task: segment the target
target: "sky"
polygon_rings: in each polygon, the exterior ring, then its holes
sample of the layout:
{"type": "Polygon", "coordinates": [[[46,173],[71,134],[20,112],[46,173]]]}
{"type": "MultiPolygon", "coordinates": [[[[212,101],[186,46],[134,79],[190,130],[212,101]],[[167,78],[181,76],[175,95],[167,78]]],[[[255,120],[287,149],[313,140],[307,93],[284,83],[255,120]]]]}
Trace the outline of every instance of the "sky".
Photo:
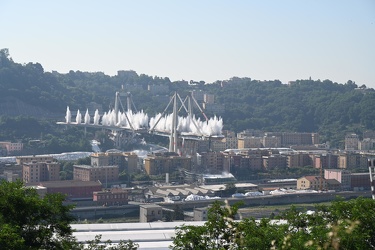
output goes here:
{"type": "Polygon", "coordinates": [[[174,81],[180,80],[214,82],[218,80],[227,80],[233,77],[248,77],[258,80],[279,80],[284,83],[298,79],[331,80],[340,83],[345,83],[350,79],[359,85],[375,88],[375,0],[369,0],[244,0],[240,1],[204,0],[177,1],[169,0],[117,0],[108,1],[86,0],[75,1],[69,0],[23,0],[0,0],[0,49],[8,48],[12,59],[18,63],[39,62],[46,71],[57,71],[64,74],[72,70],[94,72],[103,72],[109,75],[116,75],[118,70],[133,70],[140,74],[152,76],[167,77],[174,81]]]}

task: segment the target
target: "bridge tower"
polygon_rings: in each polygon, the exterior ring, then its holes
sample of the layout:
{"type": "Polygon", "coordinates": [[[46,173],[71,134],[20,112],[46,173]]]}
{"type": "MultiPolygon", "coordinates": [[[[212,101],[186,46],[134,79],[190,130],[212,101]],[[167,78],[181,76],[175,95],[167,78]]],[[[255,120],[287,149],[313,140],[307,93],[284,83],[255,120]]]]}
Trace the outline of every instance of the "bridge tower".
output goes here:
{"type": "Polygon", "coordinates": [[[375,201],[375,157],[370,157],[372,158],[368,158],[368,162],[370,178],[371,185],[372,197],[375,201]]]}
{"type": "Polygon", "coordinates": [[[173,107],[172,124],[172,128],[170,136],[169,148],[169,152],[177,152],[177,144],[178,140],[177,129],[178,120],[177,119],[177,93],[176,91],[173,97],[173,107]]]}
{"type": "Polygon", "coordinates": [[[121,107],[122,112],[124,113],[128,123],[132,131],[128,132],[124,130],[112,130],[112,133],[111,138],[114,142],[116,148],[120,148],[124,146],[124,145],[131,144],[134,139],[135,135],[135,131],[133,126],[127,114],[127,112],[131,112],[132,111],[132,107],[134,107],[135,111],[137,112],[130,92],[126,92],[122,91],[121,92],[117,91],[115,94],[115,103],[114,107],[115,115],[115,123],[117,124],[119,121],[119,117],[118,115],[121,107]],[[127,110],[126,111],[121,98],[122,97],[126,97],[127,110]]]}
{"type": "Polygon", "coordinates": [[[190,120],[196,128],[199,133],[199,136],[203,137],[203,133],[192,117],[193,117],[193,110],[192,106],[193,106],[191,102],[193,101],[207,121],[208,119],[191,93],[183,100],[177,92],[175,92],[167,106],[164,110],[162,114],[151,129],[149,130],[150,134],[154,132],[155,128],[161,119],[165,114],[173,101],[172,122],[172,126],[171,131],[169,136],[170,140],[169,145],[169,151],[178,153],[178,149],[177,145],[178,139],[178,132],[177,128],[178,124],[178,114],[183,108],[187,114],[190,120]],[[177,103],[179,99],[181,105],[179,109],[177,103]],[[185,106],[186,101],[188,107],[185,106]]]}

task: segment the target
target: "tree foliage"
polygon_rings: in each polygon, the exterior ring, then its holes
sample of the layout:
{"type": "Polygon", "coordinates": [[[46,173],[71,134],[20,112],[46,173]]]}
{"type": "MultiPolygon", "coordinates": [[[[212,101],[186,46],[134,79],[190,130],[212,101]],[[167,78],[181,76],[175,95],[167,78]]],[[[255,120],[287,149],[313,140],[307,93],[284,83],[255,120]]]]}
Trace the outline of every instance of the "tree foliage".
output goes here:
{"type": "Polygon", "coordinates": [[[208,221],[202,226],[183,226],[178,228],[171,248],[175,250],[182,249],[304,249],[308,250],[319,249],[374,249],[375,243],[375,201],[371,199],[361,198],[357,198],[349,201],[337,200],[330,205],[317,205],[314,212],[299,211],[293,207],[276,220],[264,219],[257,221],[253,219],[234,220],[238,209],[238,205],[232,206],[222,206],[216,201],[209,210],[208,221]]]}
{"type": "Polygon", "coordinates": [[[24,143],[24,153],[31,154],[62,153],[61,152],[87,151],[91,151],[91,146],[88,138],[90,134],[85,135],[83,130],[72,127],[66,129],[48,121],[44,120],[39,120],[35,117],[15,116],[17,117],[4,116],[0,116],[0,141],[20,141],[24,143]]]}
{"type": "Polygon", "coordinates": [[[11,183],[3,181],[0,185],[0,244],[2,249],[63,249],[67,246],[72,245],[74,241],[70,224],[74,219],[69,213],[71,207],[62,205],[64,198],[62,195],[54,194],[47,194],[44,198],[40,198],[35,189],[29,188],[25,188],[21,182],[11,183]],[[15,243],[17,247],[14,248],[15,243]]]}

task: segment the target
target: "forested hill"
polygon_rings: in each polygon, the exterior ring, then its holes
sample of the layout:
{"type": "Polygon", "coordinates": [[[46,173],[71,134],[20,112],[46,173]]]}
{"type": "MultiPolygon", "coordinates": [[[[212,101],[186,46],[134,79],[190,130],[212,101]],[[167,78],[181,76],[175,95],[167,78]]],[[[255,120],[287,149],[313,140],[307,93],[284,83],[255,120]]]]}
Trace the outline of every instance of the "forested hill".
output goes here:
{"type": "Polygon", "coordinates": [[[240,78],[234,77],[226,81],[219,81],[209,84],[202,82],[191,84],[186,81],[171,82],[167,77],[153,77],[131,71],[115,76],[109,76],[99,72],[93,73],[74,71],[64,74],[56,72],[44,72],[42,65],[35,63],[19,64],[12,60],[7,49],[1,49],[0,54],[0,116],[10,116],[29,115],[37,117],[58,117],[62,121],[65,114],[66,106],[70,106],[72,110],[80,109],[84,111],[89,103],[93,101],[103,106],[106,111],[113,101],[115,91],[119,91],[122,85],[140,86],[137,91],[131,91],[134,101],[138,109],[142,109],[151,114],[163,111],[167,103],[159,98],[153,97],[148,94],[147,89],[148,84],[161,85],[168,85],[170,93],[177,90],[182,96],[188,91],[201,89],[207,93],[215,94],[215,101],[225,105],[226,111],[222,116],[224,120],[225,129],[231,129],[237,132],[247,129],[257,129],[271,131],[319,132],[322,136],[322,140],[339,140],[347,132],[356,132],[360,134],[365,130],[375,130],[375,91],[364,86],[357,86],[352,80],[344,84],[335,83],[329,80],[297,80],[287,85],[277,81],[259,81],[248,78],[240,78]]]}

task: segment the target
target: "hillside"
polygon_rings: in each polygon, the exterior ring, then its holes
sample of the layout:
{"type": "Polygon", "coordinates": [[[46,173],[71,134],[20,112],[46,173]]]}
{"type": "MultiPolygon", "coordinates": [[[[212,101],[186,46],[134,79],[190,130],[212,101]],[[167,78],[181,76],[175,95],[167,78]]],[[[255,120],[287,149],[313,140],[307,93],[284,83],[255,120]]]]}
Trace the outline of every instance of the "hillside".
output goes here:
{"type": "Polygon", "coordinates": [[[56,112],[54,113],[44,107],[37,106],[29,104],[21,100],[16,97],[5,97],[0,100],[0,114],[6,116],[28,116],[44,118],[55,118],[59,119],[64,116],[64,112],[56,112]]]}
{"type": "Polygon", "coordinates": [[[242,78],[234,77],[226,81],[219,81],[209,84],[202,82],[190,84],[186,81],[171,82],[168,78],[153,77],[131,71],[113,76],[109,76],[99,72],[94,73],[75,71],[65,74],[45,72],[39,63],[18,64],[12,60],[7,49],[1,49],[0,54],[0,116],[14,116],[25,115],[37,118],[54,118],[58,120],[63,120],[67,105],[73,110],[79,109],[85,110],[90,102],[94,102],[102,106],[105,111],[112,105],[115,91],[120,90],[122,85],[138,87],[132,93],[134,102],[139,110],[141,109],[150,114],[162,112],[166,105],[165,99],[158,96],[150,96],[147,91],[147,85],[168,85],[169,92],[178,91],[182,96],[192,90],[202,90],[215,95],[215,101],[225,105],[226,112],[222,115],[226,129],[230,129],[237,132],[247,129],[256,129],[268,131],[320,132],[323,141],[329,140],[334,145],[339,145],[343,139],[346,132],[355,132],[359,134],[366,130],[375,130],[375,91],[364,86],[358,87],[352,80],[344,84],[336,83],[329,80],[297,80],[287,85],[276,80],[272,81],[259,81],[248,78],[242,78]]]}

